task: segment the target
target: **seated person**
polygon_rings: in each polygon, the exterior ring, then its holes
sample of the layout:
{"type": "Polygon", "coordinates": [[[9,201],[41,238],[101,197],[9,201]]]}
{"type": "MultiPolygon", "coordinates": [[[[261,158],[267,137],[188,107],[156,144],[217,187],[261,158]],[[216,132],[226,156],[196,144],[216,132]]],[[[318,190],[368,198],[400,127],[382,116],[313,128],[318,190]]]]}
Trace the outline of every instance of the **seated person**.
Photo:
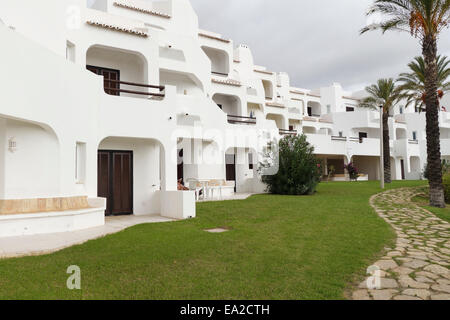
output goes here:
{"type": "Polygon", "coordinates": [[[183,183],[183,180],[181,179],[179,179],[177,183],[177,190],[180,191],[189,191],[189,188],[185,187],[183,183]]]}

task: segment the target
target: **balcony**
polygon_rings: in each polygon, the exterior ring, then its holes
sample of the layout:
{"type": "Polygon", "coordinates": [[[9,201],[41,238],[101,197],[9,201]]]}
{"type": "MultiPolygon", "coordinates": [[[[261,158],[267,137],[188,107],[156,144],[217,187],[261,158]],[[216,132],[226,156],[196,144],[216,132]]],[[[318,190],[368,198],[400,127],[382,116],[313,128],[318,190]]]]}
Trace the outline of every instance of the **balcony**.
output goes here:
{"type": "Polygon", "coordinates": [[[361,156],[380,156],[380,140],[376,138],[366,138],[352,137],[348,138],[347,148],[348,152],[354,155],[361,156]]]}
{"type": "Polygon", "coordinates": [[[295,130],[279,129],[279,134],[283,136],[290,135],[297,135],[299,131],[295,130]]]}
{"type": "Polygon", "coordinates": [[[348,126],[350,123],[352,128],[380,128],[380,119],[379,112],[373,111],[356,111],[354,112],[343,112],[333,113],[332,118],[334,123],[340,126],[348,126]]]}
{"type": "Polygon", "coordinates": [[[158,86],[145,84],[141,84],[123,81],[113,80],[106,80],[105,78],[104,83],[104,92],[110,95],[120,96],[121,93],[125,93],[133,95],[147,96],[150,98],[156,97],[163,98],[165,97],[165,86],[158,86]],[[146,91],[145,89],[140,91],[125,89],[121,89],[121,85],[131,86],[134,87],[154,89],[158,89],[159,91],[158,93],[150,92],[146,91]]]}
{"type": "Polygon", "coordinates": [[[257,121],[257,119],[253,117],[246,117],[242,116],[232,115],[228,114],[230,115],[227,115],[228,119],[228,123],[233,124],[252,125],[256,125],[257,121]]]}
{"type": "Polygon", "coordinates": [[[314,146],[314,154],[335,155],[345,155],[347,150],[347,142],[346,144],[347,139],[344,137],[333,137],[329,135],[309,133],[304,133],[307,137],[308,142],[314,146]]]}

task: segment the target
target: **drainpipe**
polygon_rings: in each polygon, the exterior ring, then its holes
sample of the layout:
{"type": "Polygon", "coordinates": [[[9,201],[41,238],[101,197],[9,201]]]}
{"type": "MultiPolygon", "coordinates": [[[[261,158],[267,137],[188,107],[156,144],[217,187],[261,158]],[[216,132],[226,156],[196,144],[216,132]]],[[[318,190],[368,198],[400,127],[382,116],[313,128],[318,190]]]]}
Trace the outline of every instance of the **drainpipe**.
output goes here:
{"type": "Polygon", "coordinates": [[[383,106],[380,106],[380,174],[380,185],[381,189],[384,189],[385,188],[384,177],[384,148],[383,129],[383,106]]]}

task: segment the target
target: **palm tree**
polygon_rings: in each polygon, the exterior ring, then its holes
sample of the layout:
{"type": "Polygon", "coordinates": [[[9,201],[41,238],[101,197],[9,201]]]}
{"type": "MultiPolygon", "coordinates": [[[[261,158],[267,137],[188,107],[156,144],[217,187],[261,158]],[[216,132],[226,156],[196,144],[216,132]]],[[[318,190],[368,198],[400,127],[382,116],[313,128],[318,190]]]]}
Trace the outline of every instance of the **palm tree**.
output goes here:
{"type": "Polygon", "coordinates": [[[444,28],[448,27],[450,16],[450,0],[374,0],[374,3],[368,11],[367,15],[380,14],[387,18],[383,21],[366,27],[361,30],[361,34],[371,30],[381,29],[383,33],[389,30],[405,31],[409,33],[420,40],[424,62],[424,71],[426,118],[427,148],[428,162],[430,169],[429,177],[430,193],[430,202],[431,206],[440,207],[445,207],[444,189],[442,183],[441,159],[439,121],[438,75],[437,62],[437,40],[439,35],[444,28]]]}
{"type": "Polygon", "coordinates": [[[398,87],[396,87],[396,82],[391,78],[378,80],[376,84],[369,86],[365,89],[369,95],[368,97],[360,101],[359,106],[365,108],[377,109],[382,106],[383,114],[383,140],[384,172],[385,170],[384,179],[385,183],[391,183],[390,143],[389,128],[388,121],[390,112],[400,98],[400,91],[398,87]]]}
{"type": "MultiPolygon", "coordinates": [[[[402,83],[400,87],[403,97],[406,101],[406,107],[413,104],[416,110],[425,110],[425,100],[426,96],[425,89],[425,62],[422,56],[413,58],[415,59],[407,65],[411,71],[408,73],[401,73],[397,81],[402,83]]],[[[442,98],[444,94],[450,90],[450,82],[447,81],[450,75],[450,60],[445,56],[438,55],[437,59],[438,81],[438,97],[442,98]]]]}

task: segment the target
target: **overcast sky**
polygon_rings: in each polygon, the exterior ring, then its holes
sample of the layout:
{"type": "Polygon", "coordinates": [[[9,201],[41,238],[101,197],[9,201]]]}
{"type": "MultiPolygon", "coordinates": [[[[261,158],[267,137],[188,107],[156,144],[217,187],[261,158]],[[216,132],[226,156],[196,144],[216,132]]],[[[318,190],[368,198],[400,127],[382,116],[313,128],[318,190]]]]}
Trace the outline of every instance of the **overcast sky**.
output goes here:
{"type": "MultiPolygon", "coordinates": [[[[395,77],[401,72],[406,71],[406,64],[416,55],[420,54],[419,41],[406,34],[392,32],[383,36],[377,31],[360,36],[358,31],[368,22],[365,13],[372,1],[367,0],[190,0],[198,14],[201,28],[222,34],[226,38],[233,39],[236,44],[248,44],[252,50],[256,64],[265,66],[271,71],[284,71],[290,74],[292,85],[311,89],[339,82],[348,90],[363,89],[365,85],[373,82],[382,77],[395,77]]],[[[441,52],[450,52],[450,31],[441,36],[439,47],[441,52]]]]}

